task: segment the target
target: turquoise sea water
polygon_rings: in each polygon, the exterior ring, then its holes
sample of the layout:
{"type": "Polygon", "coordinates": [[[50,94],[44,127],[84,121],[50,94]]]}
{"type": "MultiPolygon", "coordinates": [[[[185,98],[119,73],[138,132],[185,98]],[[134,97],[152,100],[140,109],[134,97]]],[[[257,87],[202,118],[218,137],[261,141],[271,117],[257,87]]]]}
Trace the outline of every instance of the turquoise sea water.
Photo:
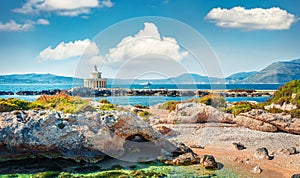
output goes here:
{"type": "MultiPolygon", "coordinates": [[[[284,84],[225,84],[212,84],[214,85],[206,84],[177,84],[179,85],[171,84],[155,84],[148,86],[139,85],[135,84],[136,85],[109,85],[106,87],[111,88],[121,88],[142,89],[176,89],[201,89],[205,90],[216,89],[244,89],[265,90],[277,90],[279,86],[280,87],[284,84]]],[[[73,87],[77,87],[82,85],[79,84],[0,84],[0,91],[11,91],[17,93],[15,92],[22,91],[37,91],[55,89],[69,89],[73,87]]]]}
{"type": "MultiPolygon", "coordinates": [[[[207,84],[197,84],[199,85],[150,85],[148,89],[157,89],[161,88],[170,89],[195,89],[195,86],[199,89],[207,90],[210,89],[226,89],[232,89],[241,88],[245,89],[266,90],[275,90],[282,85],[278,84],[236,84],[220,85],[216,85],[212,86],[207,84]]],[[[169,100],[182,101],[187,100],[193,98],[192,96],[178,97],[156,96],[110,96],[105,98],[113,104],[124,105],[132,105],[139,104],[148,106],[153,105],[164,102],[169,100]]],[[[55,85],[51,84],[47,85],[47,84],[42,85],[38,84],[13,85],[0,84],[0,91],[10,91],[14,92],[23,91],[37,91],[55,89],[69,89],[77,85],[55,85]]],[[[227,97],[226,101],[230,102],[245,101],[251,101],[262,102],[266,101],[269,97],[227,97]]],[[[34,96],[7,95],[0,95],[0,98],[11,98],[11,97],[23,99],[28,101],[32,101],[36,100],[39,96],[38,95],[34,96]]],[[[146,86],[136,85],[129,86],[121,85],[117,86],[115,84],[114,87],[119,88],[143,88],[146,86]]],[[[97,98],[90,98],[97,101],[105,97],[99,97],[97,98]]]]}

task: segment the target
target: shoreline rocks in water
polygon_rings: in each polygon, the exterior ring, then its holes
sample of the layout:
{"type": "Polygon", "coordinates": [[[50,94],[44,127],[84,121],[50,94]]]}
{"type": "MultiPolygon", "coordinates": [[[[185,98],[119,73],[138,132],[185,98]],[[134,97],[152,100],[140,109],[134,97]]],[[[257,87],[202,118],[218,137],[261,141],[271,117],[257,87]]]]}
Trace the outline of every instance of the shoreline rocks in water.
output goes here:
{"type": "Polygon", "coordinates": [[[201,97],[207,95],[211,93],[218,94],[227,97],[251,97],[272,96],[274,92],[264,91],[260,91],[249,93],[245,92],[219,91],[209,91],[197,89],[140,89],[118,88],[104,88],[96,89],[81,87],[75,87],[73,88],[64,90],[56,89],[51,90],[33,91],[19,91],[15,93],[11,92],[0,91],[0,95],[43,95],[43,94],[48,95],[54,95],[59,92],[63,91],[70,95],[74,96],[89,97],[94,97],[117,96],[169,96],[173,97],[192,96],[196,96],[201,97]]]}

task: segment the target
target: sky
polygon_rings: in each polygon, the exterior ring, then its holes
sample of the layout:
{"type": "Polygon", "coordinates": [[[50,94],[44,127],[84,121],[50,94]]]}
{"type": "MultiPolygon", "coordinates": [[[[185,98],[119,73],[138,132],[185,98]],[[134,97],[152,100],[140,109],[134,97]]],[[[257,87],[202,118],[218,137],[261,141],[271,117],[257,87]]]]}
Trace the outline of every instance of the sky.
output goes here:
{"type": "Polygon", "coordinates": [[[0,9],[0,75],[28,73],[50,73],[58,75],[87,77],[89,71],[93,69],[93,65],[97,65],[104,77],[133,78],[160,78],[174,76],[188,72],[211,76],[227,76],[237,72],[258,71],[270,64],[277,61],[287,61],[300,58],[300,1],[290,0],[199,0],[63,0],[3,0],[0,9]]]}

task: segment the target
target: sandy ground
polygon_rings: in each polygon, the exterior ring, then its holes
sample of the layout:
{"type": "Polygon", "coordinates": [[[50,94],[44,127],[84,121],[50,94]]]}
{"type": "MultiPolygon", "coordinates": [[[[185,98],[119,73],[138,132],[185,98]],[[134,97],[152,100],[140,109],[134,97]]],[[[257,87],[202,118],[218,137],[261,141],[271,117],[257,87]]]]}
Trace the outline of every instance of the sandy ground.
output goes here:
{"type": "Polygon", "coordinates": [[[277,155],[271,160],[259,160],[253,157],[254,151],[246,149],[247,150],[235,150],[231,147],[225,147],[221,145],[210,145],[205,147],[205,149],[192,149],[199,155],[208,154],[214,156],[217,162],[221,162],[224,166],[229,168],[238,174],[247,177],[256,177],[281,178],[285,177],[290,178],[294,174],[299,173],[300,169],[300,154],[294,155],[277,155]],[[258,165],[263,171],[259,174],[257,174],[252,172],[253,168],[258,165]]]}
{"type": "MultiPolygon", "coordinates": [[[[233,170],[243,177],[265,177],[280,178],[285,177],[289,178],[294,174],[300,174],[300,153],[292,155],[290,155],[279,153],[279,150],[294,147],[300,152],[300,135],[295,135],[281,132],[273,133],[256,131],[241,127],[234,124],[206,123],[204,124],[180,124],[176,125],[172,124],[163,124],[177,133],[170,136],[166,136],[167,139],[182,142],[189,146],[194,145],[204,146],[204,149],[193,149],[198,155],[209,154],[214,156],[218,162],[220,162],[233,170]],[[253,155],[256,149],[263,147],[267,148],[270,155],[274,158],[271,160],[258,160],[253,155]],[[247,148],[243,150],[236,150],[233,145],[234,142],[240,142],[247,148]],[[258,165],[263,171],[259,174],[252,173],[253,168],[258,165]]],[[[149,111],[158,118],[166,118],[168,115],[168,111],[153,109],[149,111]]]]}

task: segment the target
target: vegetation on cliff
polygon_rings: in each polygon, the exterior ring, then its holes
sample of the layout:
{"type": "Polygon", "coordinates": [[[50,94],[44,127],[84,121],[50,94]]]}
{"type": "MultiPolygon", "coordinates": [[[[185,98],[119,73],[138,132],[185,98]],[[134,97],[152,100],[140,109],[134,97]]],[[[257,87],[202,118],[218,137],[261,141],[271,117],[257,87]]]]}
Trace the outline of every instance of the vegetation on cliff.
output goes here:
{"type": "Polygon", "coordinates": [[[273,98],[268,102],[272,103],[279,104],[281,105],[285,103],[288,104],[292,104],[297,105],[298,109],[300,106],[300,80],[294,80],[292,81],[287,83],[281,87],[275,92],[273,98]]]}
{"type": "Polygon", "coordinates": [[[267,110],[268,112],[275,113],[287,113],[292,115],[292,117],[300,117],[300,80],[294,80],[285,84],[276,91],[271,99],[264,103],[258,103],[258,104],[247,102],[241,102],[233,103],[233,106],[229,107],[226,108],[225,111],[232,114],[237,115],[241,113],[247,112],[251,110],[252,109],[266,109],[263,107],[271,104],[273,104],[272,103],[281,105],[281,107],[284,103],[287,104],[292,104],[297,106],[297,109],[289,110],[284,110],[276,108],[271,108],[267,110]]]}

